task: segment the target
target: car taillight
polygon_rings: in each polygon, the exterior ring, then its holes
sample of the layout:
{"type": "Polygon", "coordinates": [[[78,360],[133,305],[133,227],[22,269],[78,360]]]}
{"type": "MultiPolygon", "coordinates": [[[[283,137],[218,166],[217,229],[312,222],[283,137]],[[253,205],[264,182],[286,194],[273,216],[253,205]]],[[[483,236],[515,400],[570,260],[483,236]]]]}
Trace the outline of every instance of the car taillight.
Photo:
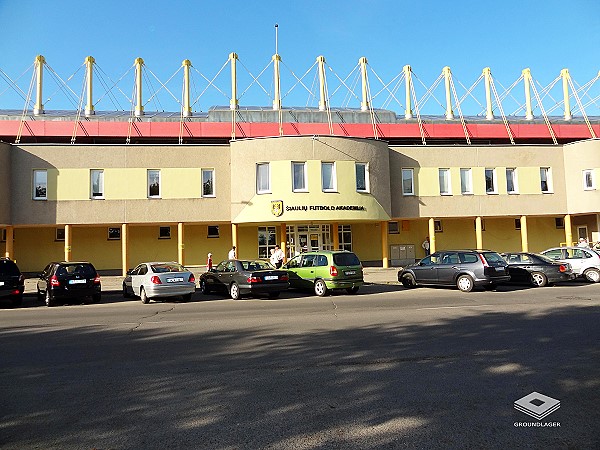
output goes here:
{"type": "Polygon", "coordinates": [[[485,267],[489,267],[488,263],[487,262],[483,255],[484,254],[479,254],[479,257],[482,262],[484,266],[485,267]]]}
{"type": "Polygon", "coordinates": [[[287,274],[285,275],[280,276],[280,280],[283,281],[288,281],[289,279],[289,278],[287,274]]]}
{"type": "Polygon", "coordinates": [[[566,266],[561,264],[559,267],[559,271],[562,272],[566,272],[568,270],[566,266]]]}
{"type": "Polygon", "coordinates": [[[100,284],[100,276],[98,275],[96,275],[93,281],[94,284],[100,284]]]}
{"type": "Polygon", "coordinates": [[[59,281],[55,275],[53,275],[50,279],[50,285],[54,287],[56,287],[60,286],[60,282],[59,281]]]}
{"type": "Polygon", "coordinates": [[[193,274],[191,274],[188,281],[191,283],[194,283],[195,282],[195,278],[193,274]]]}
{"type": "Polygon", "coordinates": [[[329,271],[331,276],[336,276],[338,275],[338,271],[336,266],[330,266],[329,271]]]}
{"type": "Polygon", "coordinates": [[[162,284],[162,283],[159,277],[157,276],[152,276],[150,280],[153,284],[162,284]]]}
{"type": "Polygon", "coordinates": [[[247,282],[250,283],[256,283],[261,282],[261,277],[251,276],[247,278],[247,282]]]}
{"type": "Polygon", "coordinates": [[[17,289],[14,290],[10,293],[13,295],[19,295],[20,293],[21,292],[17,289]]]}

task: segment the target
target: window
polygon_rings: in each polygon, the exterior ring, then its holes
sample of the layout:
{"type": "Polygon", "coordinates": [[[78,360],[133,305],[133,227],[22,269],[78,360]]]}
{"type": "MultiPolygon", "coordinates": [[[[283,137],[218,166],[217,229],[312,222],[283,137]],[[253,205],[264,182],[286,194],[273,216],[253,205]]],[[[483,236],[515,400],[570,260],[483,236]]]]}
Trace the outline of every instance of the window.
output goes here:
{"type": "Polygon", "coordinates": [[[506,171],[507,194],[516,194],[518,193],[517,182],[517,176],[516,169],[514,168],[507,168],[506,171]]]}
{"type": "Polygon", "coordinates": [[[214,169],[201,169],[202,183],[202,197],[215,197],[215,187],[214,180],[215,178],[214,169]]]}
{"type": "Polygon", "coordinates": [[[258,194],[265,193],[270,193],[270,167],[269,163],[258,163],[256,167],[256,186],[258,194]]]}
{"type": "Polygon", "coordinates": [[[485,169],[485,173],[486,193],[489,194],[497,194],[496,169],[487,168],[485,169]]]}
{"type": "Polygon", "coordinates": [[[555,219],[555,225],[556,229],[564,229],[565,225],[564,224],[564,218],[560,217],[556,218],[555,219]]]}
{"type": "Polygon", "coordinates": [[[472,185],[472,170],[469,168],[460,168],[461,190],[461,194],[466,195],[473,194],[472,185]]]}
{"type": "Polygon", "coordinates": [[[210,238],[219,238],[219,226],[209,226],[211,225],[208,226],[207,237],[210,238]]]}
{"type": "Polygon", "coordinates": [[[439,169],[439,183],[440,195],[451,195],[451,186],[450,173],[450,169],[446,168],[442,168],[444,169],[439,169]]]}
{"type": "Polygon", "coordinates": [[[440,220],[434,220],[434,231],[437,232],[443,232],[442,221],[440,220]]]}
{"type": "Polygon", "coordinates": [[[352,234],[351,225],[340,225],[338,228],[339,249],[342,250],[352,251],[352,234]]]}
{"type": "Polygon", "coordinates": [[[336,192],[336,181],[335,164],[330,162],[322,162],[321,164],[322,184],[322,188],[323,192],[336,192]]]}
{"type": "Polygon", "coordinates": [[[2,229],[1,237],[0,238],[0,242],[6,242],[7,238],[7,231],[6,229],[2,229]]]}
{"type": "Polygon", "coordinates": [[[90,198],[95,199],[104,199],[104,170],[90,170],[90,198]]]}
{"type": "Polygon", "coordinates": [[[369,172],[367,163],[355,163],[356,181],[356,190],[359,192],[369,192],[370,187],[369,184],[369,172]]]}
{"type": "Polygon", "coordinates": [[[55,240],[58,241],[65,241],[65,229],[63,228],[56,228],[55,240]]]}
{"type": "Polygon", "coordinates": [[[108,235],[107,239],[110,240],[120,240],[121,238],[121,228],[119,227],[109,227],[108,230],[108,235]]]}
{"type": "Polygon", "coordinates": [[[388,222],[388,234],[399,234],[399,225],[397,221],[392,221],[388,222]]]}
{"type": "Polygon", "coordinates": [[[541,191],[544,193],[551,193],[552,191],[551,169],[548,167],[541,167],[540,170],[540,179],[541,185],[540,183],[541,191]]]}
{"type": "Polygon", "coordinates": [[[159,239],[171,239],[171,227],[169,226],[163,226],[159,227],[159,239]]]}
{"type": "Polygon", "coordinates": [[[411,167],[411,169],[402,169],[402,193],[406,196],[410,195],[414,195],[414,171],[411,167]]]}
{"type": "Polygon", "coordinates": [[[307,177],[306,162],[292,162],[292,187],[294,192],[308,192],[307,183],[307,177]]]}
{"type": "Polygon", "coordinates": [[[583,171],[583,186],[584,190],[595,190],[596,188],[595,182],[594,171],[593,169],[587,169],[583,171]]]}
{"type": "Polygon", "coordinates": [[[274,249],[277,243],[276,236],[276,227],[268,226],[270,227],[258,227],[258,257],[268,259],[271,254],[271,249],[275,250],[274,249]]]}
{"type": "Polygon", "coordinates": [[[47,200],[47,170],[33,170],[33,200],[47,200]]]}
{"type": "Polygon", "coordinates": [[[521,230],[521,220],[520,218],[516,218],[515,220],[514,218],[515,226],[515,230],[521,230]]]}
{"type": "Polygon", "coordinates": [[[160,198],[161,194],[160,187],[160,170],[148,170],[147,173],[148,195],[148,198],[160,198]]]}

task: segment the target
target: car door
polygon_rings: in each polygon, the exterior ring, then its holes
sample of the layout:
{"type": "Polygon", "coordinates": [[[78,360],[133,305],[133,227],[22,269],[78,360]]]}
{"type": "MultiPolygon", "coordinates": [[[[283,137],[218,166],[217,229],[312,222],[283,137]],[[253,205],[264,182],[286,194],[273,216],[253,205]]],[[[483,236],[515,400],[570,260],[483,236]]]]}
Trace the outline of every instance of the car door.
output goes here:
{"type": "Polygon", "coordinates": [[[220,264],[222,270],[219,270],[216,275],[218,282],[223,288],[227,289],[234,280],[234,276],[236,271],[236,260],[227,260],[220,264]]]}
{"type": "Polygon", "coordinates": [[[136,296],[140,296],[140,289],[144,282],[145,277],[148,271],[147,265],[145,263],[137,266],[132,273],[131,278],[131,283],[133,292],[136,296]]]}
{"type": "Polygon", "coordinates": [[[412,269],[416,279],[417,283],[430,284],[437,284],[437,264],[440,259],[440,254],[441,253],[437,252],[424,258],[415,266],[412,269]]]}
{"type": "Polygon", "coordinates": [[[440,284],[454,284],[454,280],[460,269],[460,261],[458,252],[443,252],[439,261],[439,264],[434,265],[437,275],[435,281],[440,284]]]}
{"type": "Polygon", "coordinates": [[[284,270],[287,270],[289,279],[290,287],[295,288],[301,288],[302,284],[302,280],[297,272],[301,269],[300,268],[302,256],[298,255],[288,261],[284,266],[284,270]]]}
{"type": "Polygon", "coordinates": [[[46,293],[49,275],[51,271],[52,267],[52,264],[48,264],[40,275],[40,277],[37,282],[37,289],[39,293],[44,294],[46,293]]]}
{"type": "MultiPolygon", "coordinates": [[[[510,281],[519,282],[529,281],[529,263],[523,260],[522,255],[518,254],[507,254],[505,259],[509,267],[509,273],[511,277],[510,281]]],[[[527,258],[528,261],[531,261],[530,258],[527,258]]]]}
{"type": "Polygon", "coordinates": [[[310,288],[314,284],[315,276],[315,268],[314,266],[317,255],[315,254],[303,254],[301,260],[299,270],[298,268],[297,273],[300,279],[300,287],[305,288],[310,288]]]}
{"type": "Polygon", "coordinates": [[[573,273],[580,275],[587,266],[587,258],[591,257],[591,255],[580,248],[567,248],[562,250],[565,255],[564,261],[567,262],[571,265],[573,273]]]}

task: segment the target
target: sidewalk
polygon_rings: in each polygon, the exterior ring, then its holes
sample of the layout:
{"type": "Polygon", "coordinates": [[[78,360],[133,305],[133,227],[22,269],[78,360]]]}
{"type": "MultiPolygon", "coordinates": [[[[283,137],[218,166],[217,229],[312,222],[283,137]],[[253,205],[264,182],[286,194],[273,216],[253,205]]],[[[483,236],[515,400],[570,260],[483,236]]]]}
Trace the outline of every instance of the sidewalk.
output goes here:
{"type": "MultiPolygon", "coordinates": [[[[364,281],[368,284],[398,284],[397,277],[398,268],[390,268],[386,269],[378,267],[364,267],[364,281]]],[[[120,291],[122,288],[123,277],[114,275],[100,275],[103,292],[104,291],[120,291]]],[[[25,281],[25,293],[35,293],[37,289],[37,278],[27,278],[25,281]]],[[[205,270],[205,266],[198,266],[194,267],[187,267],[192,270],[197,280],[205,270]]]]}

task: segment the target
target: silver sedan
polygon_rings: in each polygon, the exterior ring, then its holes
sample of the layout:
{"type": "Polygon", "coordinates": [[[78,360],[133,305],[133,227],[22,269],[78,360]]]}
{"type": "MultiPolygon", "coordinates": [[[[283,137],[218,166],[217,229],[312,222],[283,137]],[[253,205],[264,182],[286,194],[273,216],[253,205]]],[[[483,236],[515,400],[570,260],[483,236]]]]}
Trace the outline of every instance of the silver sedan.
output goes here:
{"type": "Polygon", "coordinates": [[[176,262],[147,262],[139,264],[135,269],[127,270],[127,275],[123,282],[123,296],[127,298],[133,296],[138,296],[145,305],[152,299],[170,297],[182,296],[184,301],[189,301],[196,288],[195,278],[192,272],[176,262]]]}

